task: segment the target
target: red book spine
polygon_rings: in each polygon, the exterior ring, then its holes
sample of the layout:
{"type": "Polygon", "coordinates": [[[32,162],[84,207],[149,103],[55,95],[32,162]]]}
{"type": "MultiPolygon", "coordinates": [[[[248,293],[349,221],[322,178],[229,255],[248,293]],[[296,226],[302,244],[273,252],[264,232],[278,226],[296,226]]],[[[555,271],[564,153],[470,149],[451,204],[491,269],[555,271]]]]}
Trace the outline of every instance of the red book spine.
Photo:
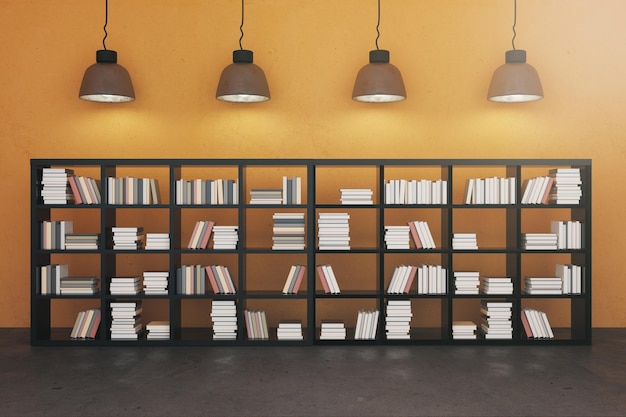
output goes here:
{"type": "Polygon", "coordinates": [[[212,270],[210,266],[206,266],[205,269],[207,273],[208,278],[214,293],[219,295],[220,291],[220,290],[215,277],[212,270]]]}
{"type": "Polygon", "coordinates": [[[317,265],[316,268],[321,283],[326,294],[330,293],[330,290],[325,274],[324,274],[322,265],[317,265]]]}
{"type": "Polygon", "coordinates": [[[74,196],[75,203],[78,204],[83,204],[80,194],[77,183],[76,182],[76,178],[73,176],[71,176],[67,178],[74,196]]]}
{"type": "Polygon", "coordinates": [[[299,273],[296,279],[296,281],[294,285],[293,292],[295,294],[297,294],[302,281],[306,271],[306,268],[303,264],[300,269],[299,273]]]}
{"type": "Polygon", "coordinates": [[[408,224],[410,228],[411,233],[416,249],[421,249],[423,246],[419,237],[416,226],[414,221],[409,221],[408,224]]]}

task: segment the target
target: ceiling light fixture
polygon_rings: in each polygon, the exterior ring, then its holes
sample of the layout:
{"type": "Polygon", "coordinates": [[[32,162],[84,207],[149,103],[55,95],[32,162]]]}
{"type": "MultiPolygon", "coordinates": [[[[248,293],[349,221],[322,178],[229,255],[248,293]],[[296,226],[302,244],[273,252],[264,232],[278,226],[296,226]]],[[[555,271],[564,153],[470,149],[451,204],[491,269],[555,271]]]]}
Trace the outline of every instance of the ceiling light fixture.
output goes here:
{"type": "Polygon", "coordinates": [[[117,52],[113,50],[107,50],[105,42],[108,35],[107,29],[108,19],[108,0],[105,0],[105,14],[104,37],[102,41],[103,49],[96,52],[96,63],[87,68],[83,77],[79,93],[79,98],[88,101],[113,103],[127,102],[135,100],[135,95],[131,79],[127,70],[117,63],[117,52]]]}
{"type": "Polygon", "coordinates": [[[352,96],[353,100],[364,102],[382,103],[383,102],[394,102],[406,99],[406,92],[401,73],[398,68],[389,63],[390,59],[389,51],[379,49],[378,42],[380,35],[379,27],[380,25],[380,0],[378,0],[378,18],[376,28],[377,35],[376,40],[376,50],[371,50],[369,56],[369,64],[365,65],[358,73],[354,86],[352,96]]]}
{"type": "Polygon", "coordinates": [[[516,0],[514,0],[514,14],[513,27],[512,50],[506,51],[505,58],[505,64],[501,65],[494,73],[488,91],[488,100],[495,102],[511,103],[535,101],[543,98],[543,89],[537,72],[535,68],[526,62],[526,50],[515,50],[516,27],[517,13],[516,0]]]}
{"type": "Polygon", "coordinates": [[[270,99],[270,93],[268,84],[264,73],[262,69],[253,63],[253,51],[249,50],[244,50],[242,46],[244,18],[244,0],[242,0],[241,9],[242,10],[241,19],[239,45],[240,49],[233,51],[233,63],[228,66],[223,70],[217,87],[216,98],[223,101],[244,103],[261,102],[266,101],[270,99]]]}

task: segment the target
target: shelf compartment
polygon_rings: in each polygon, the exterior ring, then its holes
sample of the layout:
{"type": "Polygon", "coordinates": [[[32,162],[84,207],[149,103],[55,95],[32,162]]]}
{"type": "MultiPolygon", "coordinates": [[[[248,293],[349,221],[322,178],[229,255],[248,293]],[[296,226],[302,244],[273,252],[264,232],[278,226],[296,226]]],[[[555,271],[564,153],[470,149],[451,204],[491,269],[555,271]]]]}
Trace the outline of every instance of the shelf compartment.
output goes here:
{"type": "Polygon", "coordinates": [[[287,278],[293,265],[301,265],[306,268],[305,273],[300,283],[297,295],[306,295],[308,283],[309,269],[307,265],[307,256],[303,253],[298,254],[288,253],[254,254],[244,254],[245,274],[243,286],[246,288],[246,293],[257,293],[260,291],[285,297],[289,297],[296,294],[283,294],[282,291],[284,289],[287,278]]]}

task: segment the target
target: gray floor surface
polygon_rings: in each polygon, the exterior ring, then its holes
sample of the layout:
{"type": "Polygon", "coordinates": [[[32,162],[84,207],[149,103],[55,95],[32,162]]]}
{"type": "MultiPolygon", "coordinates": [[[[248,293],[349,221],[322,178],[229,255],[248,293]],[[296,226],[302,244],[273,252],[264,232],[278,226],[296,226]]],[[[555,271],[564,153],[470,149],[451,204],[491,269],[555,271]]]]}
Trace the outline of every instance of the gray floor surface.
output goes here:
{"type": "Polygon", "coordinates": [[[626,329],[594,329],[592,346],[335,346],[265,347],[30,347],[28,329],[0,329],[0,416],[626,416],[626,329]]]}

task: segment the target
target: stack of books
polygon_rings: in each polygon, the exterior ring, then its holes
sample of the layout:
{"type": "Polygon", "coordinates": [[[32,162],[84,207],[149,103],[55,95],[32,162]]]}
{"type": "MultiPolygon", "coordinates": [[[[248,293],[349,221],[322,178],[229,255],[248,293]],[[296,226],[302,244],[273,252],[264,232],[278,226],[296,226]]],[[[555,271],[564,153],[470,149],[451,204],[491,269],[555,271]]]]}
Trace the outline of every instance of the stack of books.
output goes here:
{"type": "Polygon", "coordinates": [[[306,275],[306,266],[298,264],[296,265],[292,265],[289,272],[282,291],[283,294],[297,294],[303,280],[306,275]]]}
{"type": "Polygon", "coordinates": [[[265,311],[255,311],[246,309],[244,312],[244,316],[246,325],[247,333],[249,339],[269,339],[269,335],[265,311]]]}
{"type": "Polygon", "coordinates": [[[340,294],[340,289],[335,275],[331,265],[326,264],[324,265],[317,265],[316,269],[325,294],[340,294]]]}
{"type": "Polygon", "coordinates": [[[251,197],[250,204],[271,204],[282,205],[283,201],[282,189],[252,189],[250,192],[251,197]]]}
{"type": "Polygon", "coordinates": [[[60,291],[61,295],[93,295],[98,293],[98,285],[99,279],[95,277],[62,277],[60,281],[60,291]]]}
{"type": "Polygon", "coordinates": [[[141,323],[142,305],[142,301],[129,301],[125,302],[110,302],[112,319],[110,328],[111,332],[111,340],[137,340],[143,331],[143,324],[141,323]]]}
{"type": "Polygon", "coordinates": [[[97,250],[99,245],[100,235],[96,233],[97,234],[84,234],[66,233],[65,238],[65,250],[97,250]]]}
{"type": "Polygon", "coordinates": [[[388,300],[386,310],[386,320],[385,327],[387,339],[410,339],[410,322],[412,317],[411,300],[388,300]]]}
{"type": "Polygon", "coordinates": [[[476,339],[477,337],[476,331],[478,326],[474,322],[470,321],[453,321],[452,326],[452,335],[453,339],[462,339],[460,340],[476,339]]]}
{"type": "Polygon", "coordinates": [[[144,271],[143,274],[143,281],[144,293],[147,295],[168,295],[168,284],[169,272],[165,271],[144,271]]]}
{"type": "Polygon", "coordinates": [[[454,250],[478,250],[477,242],[476,233],[453,233],[452,245],[454,250]]]}
{"type": "Polygon", "coordinates": [[[206,293],[206,283],[204,270],[205,268],[201,265],[196,264],[194,265],[183,265],[179,268],[177,268],[176,285],[176,293],[183,295],[201,295],[206,293]]]}
{"type": "Polygon", "coordinates": [[[471,271],[466,272],[454,271],[455,287],[455,294],[479,294],[480,279],[479,272],[471,271]]]}
{"type": "Polygon", "coordinates": [[[73,170],[64,168],[43,168],[42,177],[42,189],[41,194],[44,204],[67,204],[74,201],[74,197],[68,182],[68,178],[74,174],[73,170]]]}
{"type": "Polygon", "coordinates": [[[235,250],[237,246],[238,240],[238,226],[217,226],[216,224],[213,228],[213,249],[235,250]]]}
{"type": "Polygon", "coordinates": [[[410,231],[409,226],[385,226],[385,233],[384,238],[387,249],[410,249],[410,231]]]}
{"type": "Polygon", "coordinates": [[[481,311],[482,321],[481,326],[485,339],[512,339],[512,302],[491,301],[481,300],[481,311]]]}
{"type": "Polygon", "coordinates": [[[136,295],[140,293],[142,288],[141,283],[140,277],[112,277],[110,281],[109,289],[111,295],[136,295]]]}
{"type": "Polygon", "coordinates": [[[376,334],[378,325],[379,314],[379,310],[360,310],[358,313],[355,332],[354,340],[372,340],[376,338],[376,334]]]}
{"type": "Polygon", "coordinates": [[[168,233],[146,233],[146,241],[145,250],[170,250],[170,238],[168,233]]]}
{"type": "Polygon", "coordinates": [[[434,240],[428,225],[426,221],[409,221],[408,225],[410,229],[414,244],[416,249],[435,249],[436,247],[434,240]]]}
{"type": "Polygon", "coordinates": [[[236,340],[237,336],[237,327],[236,306],[234,300],[213,300],[212,305],[211,316],[213,324],[213,340],[236,340]]]}
{"type": "Polygon", "coordinates": [[[524,294],[533,295],[554,295],[563,293],[562,287],[563,283],[562,279],[559,277],[524,277],[524,294]]]}
{"type": "Polygon", "coordinates": [[[273,228],[273,243],[272,250],[304,250],[305,246],[305,213],[274,213],[273,216],[274,223],[273,228]]]}
{"type": "Polygon", "coordinates": [[[405,294],[409,293],[411,287],[417,274],[418,267],[413,265],[403,265],[395,267],[395,268],[387,289],[387,294],[405,294]]]}
{"type": "Polygon", "coordinates": [[[210,265],[205,268],[210,284],[212,289],[215,294],[236,294],[236,288],[232,279],[231,275],[227,266],[219,265],[210,265]]]}
{"type": "Polygon", "coordinates": [[[282,203],[285,204],[302,204],[302,200],[301,196],[302,192],[302,182],[301,177],[292,176],[291,178],[283,175],[283,180],[282,203]]]}
{"type": "Polygon", "coordinates": [[[320,340],[346,340],[346,329],[344,323],[341,321],[331,321],[327,322],[321,322],[320,340]]]}
{"type": "Polygon", "coordinates": [[[214,221],[206,220],[208,221],[200,221],[196,222],[194,229],[190,237],[187,247],[189,249],[206,249],[214,226],[215,225],[214,221]]]}
{"type": "Polygon", "coordinates": [[[525,333],[528,338],[541,339],[553,339],[554,335],[546,313],[541,311],[529,308],[523,308],[521,314],[521,320],[525,333]]]}
{"type": "Polygon", "coordinates": [[[61,280],[68,276],[68,264],[52,264],[50,265],[42,265],[37,270],[39,277],[38,281],[40,284],[39,293],[43,295],[52,294],[61,294],[61,280]]]}
{"type": "Polygon", "coordinates": [[[421,264],[418,270],[418,275],[417,294],[447,294],[447,269],[439,265],[429,265],[421,264]]]}
{"type": "Polygon", "coordinates": [[[579,204],[582,197],[582,191],[581,186],[582,182],[579,168],[557,168],[549,171],[550,177],[554,178],[554,186],[550,195],[550,201],[556,204],[579,204]]]}
{"type": "Polygon", "coordinates": [[[346,205],[369,205],[373,204],[372,198],[373,192],[371,189],[347,189],[343,188],[345,189],[340,189],[341,196],[340,197],[341,204],[346,205]]]}
{"type": "Polygon", "coordinates": [[[101,310],[96,308],[82,311],[78,313],[73,327],[70,336],[73,339],[92,339],[96,338],[101,320],[101,310]]]}
{"type": "Polygon", "coordinates": [[[557,234],[553,233],[525,233],[522,237],[523,243],[523,248],[527,250],[557,250],[558,246],[558,241],[557,234]]]}
{"type": "Polygon", "coordinates": [[[113,239],[113,250],[135,250],[142,249],[144,245],[144,240],[143,227],[112,227],[113,239]]]}
{"type": "Polygon", "coordinates": [[[481,293],[491,295],[495,294],[508,295],[513,294],[513,285],[511,277],[483,277],[482,282],[481,293]]]}
{"type": "Polygon", "coordinates": [[[556,276],[562,279],[562,294],[582,294],[583,272],[583,267],[579,265],[563,264],[557,264],[555,268],[556,276]]]}
{"type": "Polygon", "coordinates": [[[303,340],[302,326],[301,322],[297,321],[290,321],[288,322],[280,322],[277,329],[277,336],[278,340],[303,340]]]}
{"type": "Polygon", "coordinates": [[[319,250],[350,250],[349,223],[350,215],[347,213],[319,213],[318,224],[318,244],[319,250]]]}
{"type": "Polygon", "coordinates": [[[68,181],[74,197],[75,204],[101,204],[101,196],[99,188],[98,181],[92,178],[81,176],[69,176],[68,181]]]}
{"type": "Polygon", "coordinates": [[[170,325],[169,321],[151,321],[146,325],[147,335],[147,340],[170,340],[170,325]]]}

